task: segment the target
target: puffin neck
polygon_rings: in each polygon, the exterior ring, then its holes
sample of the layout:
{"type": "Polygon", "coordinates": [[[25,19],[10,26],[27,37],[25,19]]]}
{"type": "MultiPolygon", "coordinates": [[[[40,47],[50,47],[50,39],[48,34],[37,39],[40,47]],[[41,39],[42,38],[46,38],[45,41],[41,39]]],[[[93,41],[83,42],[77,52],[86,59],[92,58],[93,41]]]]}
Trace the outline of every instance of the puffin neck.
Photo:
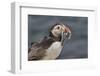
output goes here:
{"type": "Polygon", "coordinates": [[[61,39],[61,36],[57,37],[51,36],[53,37],[49,37],[51,38],[55,41],[59,41],[60,43],[61,39]]]}

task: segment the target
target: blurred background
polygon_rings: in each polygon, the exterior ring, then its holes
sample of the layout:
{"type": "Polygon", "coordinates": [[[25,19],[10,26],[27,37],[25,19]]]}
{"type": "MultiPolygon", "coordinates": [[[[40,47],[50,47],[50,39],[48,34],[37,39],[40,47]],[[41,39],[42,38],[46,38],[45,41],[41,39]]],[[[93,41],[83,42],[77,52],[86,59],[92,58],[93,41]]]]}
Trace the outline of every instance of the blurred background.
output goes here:
{"type": "Polygon", "coordinates": [[[82,58],[87,58],[88,56],[88,18],[86,17],[75,17],[71,16],[73,17],[69,16],[54,16],[38,15],[28,15],[28,47],[32,46],[31,45],[31,42],[37,42],[43,39],[45,37],[43,36],[48,36],[49,32],[49,28],[56,23],[60,23],[58,22],[69,25],[71,29],[72,33],[72,36],[70,40],[66,40],[65,43],[64,48],[63,48],[61,53],[59,57],[56,59],[67,59],[82,58]]]}

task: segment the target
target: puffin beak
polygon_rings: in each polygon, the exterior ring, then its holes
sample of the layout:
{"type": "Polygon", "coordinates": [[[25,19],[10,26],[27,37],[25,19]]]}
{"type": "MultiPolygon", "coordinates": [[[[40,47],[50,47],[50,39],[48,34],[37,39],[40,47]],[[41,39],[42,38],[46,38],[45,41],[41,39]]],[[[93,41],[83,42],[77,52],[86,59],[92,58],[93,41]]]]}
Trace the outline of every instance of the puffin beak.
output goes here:
{"type": "Polygon", "coordinates": [[[61,37],[62,46],[63,45],[65,40],[68,39],[72,38],[71,37],[71,30],[67,27],[63,25],[63,28],[61,34],[62,39],[61,37]]]}
{"type": "Polygon", "coordinates": [[[63,26],[65,27],[65,31],[64,32],[68,40],[69,39],[71,38],[71,30],[67,27],[63,26]]]}

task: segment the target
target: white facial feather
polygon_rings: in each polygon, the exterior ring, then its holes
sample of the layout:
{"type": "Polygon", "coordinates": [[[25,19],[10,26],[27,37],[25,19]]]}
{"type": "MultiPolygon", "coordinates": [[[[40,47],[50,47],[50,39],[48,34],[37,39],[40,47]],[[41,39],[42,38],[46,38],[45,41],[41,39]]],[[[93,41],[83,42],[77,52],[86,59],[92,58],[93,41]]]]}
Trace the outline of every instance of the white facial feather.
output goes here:
{"type": "Polygon", "coordinates": [[[58,25],[54,27],[52,31],[51,31],[54,36],[56,37],[60,36],[59,35],[62,31],[63,27],[60,25],[58,25]],[[59,26],[59,30],[58,28],[59,26]]]}

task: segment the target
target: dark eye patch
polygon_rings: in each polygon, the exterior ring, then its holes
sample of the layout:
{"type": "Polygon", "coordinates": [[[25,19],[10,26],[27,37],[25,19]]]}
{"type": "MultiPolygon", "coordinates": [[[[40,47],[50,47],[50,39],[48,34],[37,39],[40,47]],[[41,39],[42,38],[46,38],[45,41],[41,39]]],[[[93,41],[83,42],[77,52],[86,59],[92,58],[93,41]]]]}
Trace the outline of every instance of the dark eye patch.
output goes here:
{"type": "Polygon", "coordinates": [[[58,29],[60,29],[59,25],[57,28],[58,29]]]}

